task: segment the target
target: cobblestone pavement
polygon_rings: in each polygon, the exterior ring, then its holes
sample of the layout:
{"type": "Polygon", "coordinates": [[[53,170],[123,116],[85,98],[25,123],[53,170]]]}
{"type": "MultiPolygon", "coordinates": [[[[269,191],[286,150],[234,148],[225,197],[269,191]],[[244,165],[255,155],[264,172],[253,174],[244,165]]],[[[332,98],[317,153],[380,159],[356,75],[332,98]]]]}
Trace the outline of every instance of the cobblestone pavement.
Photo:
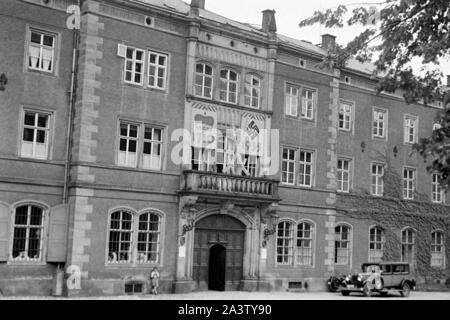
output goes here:
{"type": "MultiPolygon", "coordinates": [[[[345,297],[338,293],[320,292],[301,293],[295,292],[222,292],[206,291],[208,292],[198,292],[183,294],[161,294],[156,296],[152,295],[121,296],[115,297],[99,297],[77,298],[70,298],[76,300],[84,299],[91,300],[179,300],[220,300],[224,301],[235,300],[450,300],[450,292],[411,292],[410,297],[404,298],[399,295],[394,293],[386,297],[374,296],[367,298],[355,293],[348,297],[345,297]]],[[[16,300],[29,299],[35,300],[36,299],[42,300],[57,299],[65,300],[69,298],[40,297],[0,297],[0,300],[5,299],[12,299],[16,300]]]]}

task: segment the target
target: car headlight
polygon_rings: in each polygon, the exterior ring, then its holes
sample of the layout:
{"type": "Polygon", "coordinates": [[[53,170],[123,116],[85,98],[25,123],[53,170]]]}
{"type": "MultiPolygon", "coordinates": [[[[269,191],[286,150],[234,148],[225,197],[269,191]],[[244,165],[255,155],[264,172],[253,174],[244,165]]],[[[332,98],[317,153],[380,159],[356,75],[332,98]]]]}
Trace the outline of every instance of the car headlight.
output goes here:
{"type": "Polygon", "coordinates": [[[345,279],[345,281],[350,281],[350,276],[347,276],[345,279]]]}
{"type": "Polygon", "coordinates": [[[362,281],[362,277],[360,276],[358,276],[357,279],[359,282],[362,281]]]}

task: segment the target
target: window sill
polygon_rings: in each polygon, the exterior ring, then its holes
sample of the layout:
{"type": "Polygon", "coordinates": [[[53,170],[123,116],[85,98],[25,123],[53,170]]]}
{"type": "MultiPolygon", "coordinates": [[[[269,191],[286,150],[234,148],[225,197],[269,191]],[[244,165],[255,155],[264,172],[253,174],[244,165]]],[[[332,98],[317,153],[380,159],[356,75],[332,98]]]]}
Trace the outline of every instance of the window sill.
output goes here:
{"type": "Polygon", "coordinates": [[[387,142],[387,138],[386,137],[372,136],[372,140],[379,141],[387,142]]]}
{"type": "Polygon", "coordinates": [[[17,261],[9,260],[8,262],[7,260],[7,265],[12,266],[21,266],[28,267],[43,266],[47,264],[46,262],[42,261],[17,261]]]}
{"type": "Polygon", "coordinates": [[[57,78],[57,76],[54,71],[50,72],[42,71],[41,70],[29,69],[28,66],[25,70],[25,72],[30,74],[43,76],[53,78],[57,78]]]}
{"type": "Polygon", "coordinates": [[[316,123],[315,119],[310,119],[296,116],[292,116],[285,114],[284,115],[284,119],[287,119],[301,122],[305,122],[310,123],[316,125],[316,123]]]}
{"type": "Polygon", "coordinates": [[[354,134],[353,130],[348,130],[340,128],[338,128],[338,131],[341,135],[341,133],[343,134],[350,135],[354,135],[354,134]]]}
{"type": "Polygon", "coordinates": [[[148,262],[150,263],[106,263],[105,266],[106,268],[111,269],[129,269],[134,268],[132,269],[146,268],[157,267],[161,268],[163,264],[159,263],[152,263],[148,262]]]}

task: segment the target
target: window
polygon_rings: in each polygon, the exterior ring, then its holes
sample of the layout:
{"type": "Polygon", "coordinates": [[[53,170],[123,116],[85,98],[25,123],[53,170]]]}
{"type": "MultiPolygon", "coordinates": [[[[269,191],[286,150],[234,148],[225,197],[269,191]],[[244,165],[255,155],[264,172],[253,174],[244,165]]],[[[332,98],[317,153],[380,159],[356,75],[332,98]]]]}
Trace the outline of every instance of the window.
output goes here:
{"type": "Polygon", "coordinates": [[[441,187],[438,174],[432,174],[432,201],[436,203],[443,203],[445,194],[441,187]]]}
{"type": "Polygon", "coordinates": [[[295,86],[287,84],[286,88],[285,101],[285,109],[286,115],[297,117],[298,113],[299,93],[299,88],[295,86]]]}
{"type": "MultiPolygon", "coordinates": [[[[145,52],[142,50],[130,47],[126,47],[125,69],[124,76],[125,74],[125,82],[127,83],[141,85],[143,84],[144,66],[144,58],[145,52]]],[[[150,78],[149,81],[150,84],[150,78]]]]}
{"type": "Polygon", "coordinates": [[[120,140],[119,145],[118,164],[123,166],[136,167],[137,165],[137,153],[138,137],[139,129],[138,125],[124,123],[120,123],[120,140]]]}
{"type": "Polygon", "coordinates": [[[405,115],[404,120],[404,139],[405,143],[409,143],[413,144],[417,142],[418,124],[418,118],[413,116],[405,115]]]}
{"type": "Polygon", "coordinates": [[[148,73],[148,86],[152,88],[163,89],[163,91],[166,87],[167,75],[167,71],[168,57],[167,55],[149,51],[149,58],[148,73]]]}
{"type": "Polygon", "coordinates": [[[436,231],[432,232],[431,254],[431,266],[436,267],[444,267],[445,265],[445,259],[444,240],[444,236],[443,232],[439,231],[436,231]]]}
{"type": "Polygon", "coordinates": [[[158,170],[162,170],[163,137],[163,129],[151,125],[143,124],[134,124],[125,122],[121,122],[120,124],[118,156],[117,165],[136,168],[137,167],[142,167],[143,169],[158,170]],[[143,127],[143,135],[142,137],[141,130],[143,127]]]}
{"type": "Polygon", "coordinates": [[[295,156],[296,150],[287,148],[283,148],[282,163],[282,183],[291,184],[289,185],[294,185],[295,181],[295,160],[296,162],[295,156]]]}
{"type": "Polygon", "coordinates": [[[196,64],[195,86],[195,95],[206,98],[212,98],[213,73],[213,69],[208,65],[199,63],[201,64],[196,64]]]}
{"type": "Polygon", "coordinates": [[[43,32],[35,30],[30,30],[30,39],[28,51],[28,69],[41,71],[51,73],[54,71],[55,50],[56,40],[56,36],[43,32]]]}
{"type": "Polygon", "coordinates": [[[386,110],[376,108],[376,109],[373,110],[373,137],[380,138],[386,138],[387,128],[387,124],[388,118],[387,120],[388,115],[386,110]]]}
{"type": "Polygon", "coordinates": [[[139,219],[138,228],[137,251],[137,263],[158,262],[159,260],[160,248],[160,216],[154,213],[147,212],[149,213],[140,214],[139,219]]]}
{"type": "Polygon", "coordinates": [[[382,261],[384,248],[385,239],[384,230],[380,227],[375,226],[377,227],[374,227],[370,228],[369,233],[369,262],[378,262],[382,261]]]}
{"type": "Polygon", "coordinates": [[[403,195],[404,199],[406,199],[410,200],[414,199],[415,185],[415,169],[405,168],[404,167],[403,174],[403,195]]]}
{"type": "Polygon", "coordinates": [[[245,90],[244,99],[245,105],[250,107],[259,108],[260,103],[261,89],[261,80],[257,77],[255,75],[251,75],[247,74],[245,78],[245,90]]]}
{"type": "Polygon", "coordinates": [[[313,225],[307,222],[303,222],[298,224],[297,229],[297,243],[296,254],[297,258],[296,262],[298,265],[309,266],[313,266],[313,225]]]}
{"type": "Polygon", "coordinates": [[[350,160],[342,159],[338,159],[337,164],[337,182],[338,186],[337,187],[339,192],[349,192],[350,186],[350,160]]]}
{"type": "Polygon", "coordinates": [[[346,265],[350,264],[351,244],[351,228],[346,225],[339,225],[335,227],[335,263],[341,265],[346,265]]]}
{"type": "Polygon", "coordinates": [[[162,162],[162,129],[160,129],[148,126],[145,126],[144,138],[143,157],[143,168],[148,169],[160,170],[162,162]]]}
{"type": "Polygon", "coordinates": [[[384,182],[383,180],[384,170],[384,166],[381,164],[372,164],[371,167],[371,191],[372,195],[381,196],[383,195],[384,182]]]}
{"type": "Polygon", "coordinates": [[[293,236],[294,238],[293,229],[293,224],[287,221],[279,222],[277,230],[277,263],[286,265],[288,264],[292,264],[293,254],[293,236]]]}
{"type": "Polygon", "coordinates": [[[352,129],[352,104],[344,102],[340,102],[339,113],[339,129],[345,131],[351,131],[352,129]]]}
{"type": "Polygon", "coordinates": [[[314,153],[310,151],[300,150],[300,160],[299,164],[300,168],[299,175],[299,185],[301,186],[312,187],[313,183],[313,169],[314,153]]]}
{"type": "Polygon", "coordinates": [[[301,113],[302,118],[308,119],[312,120],[314,117],[315,91],[308,89],[303,89],[302,92],[302,115],[301,113]]]}
{"type": "Polygon", "coordinates": [[[413,265],[415,258],[415,233],[413,229],[409,228],[408,228],[402,231],[402,262],[408,262],[413,265]]]}
{"type": "Polygon", "coordinates": [[[228,69],[224,69],[220,71],[220,100],[225,102],[232,103],[237,103],[238,76],[236,72],[228,69]]]}
{"type": "Polygon", "coordinates": [[[42,250],[44,231],[44,220],[45,216],[42,208],[32,205],[25,205],[16,208],[14,217],[13,232],[12,257],[12,261],[19,261],[34,262],[42,260],[42,250]]]}
{"type": "Polygon", "coordinates": [[[21,144],[21,156],[39,159],[48,159],[49,140],[50,130],[50,116],[51,115],[36,111],[26,110],[24,111],[23,132],[21,144]]]}
{"type": "Polygon", "coordinates": [[[109,233],[108,252],[108,261],[111,263],[131,263],[131,249],[133,233],[133,216],[130,212],[122,211],[117,211],[111,214],[109,233]]]}
{"type": "Polygon", "coordinates": [[[113,264],[126,264],[135,263],[139,264],[148,263],[159,263],[161,254],[160,250],[161,244],[161,222],[162,218],[159,214],[152,212],[145,212],[139,215],[127,210],[117,210],[110,215],[110,220],[108,246],[108,263],[113,264]]]}

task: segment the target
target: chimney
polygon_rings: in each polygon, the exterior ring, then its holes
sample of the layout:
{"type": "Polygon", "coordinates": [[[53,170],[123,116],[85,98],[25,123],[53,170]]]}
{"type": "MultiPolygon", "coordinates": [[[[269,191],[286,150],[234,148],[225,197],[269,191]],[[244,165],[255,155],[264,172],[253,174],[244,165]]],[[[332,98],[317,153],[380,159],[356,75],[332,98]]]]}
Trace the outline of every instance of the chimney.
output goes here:
{"type": "Polygon", "coordinates": [[[191,5],[190,3],[191,8],[200,9],[205,9],[205,0],[191,0],[191,5]]]}
{"type": "Polygon", "coordinates": [[[270,9],[262,11],[263,15],[262,26],[262,31],[268,33],[266,32],[274,33],[278,30],[277,29],[275,17],[275,10],[268,10],[270,9]]]}
{"type": "Polygon", "coordinates": [[[336,42],[336,36],[329,34],[325,34],[320,37],[322,37],[322,41],[321,45],[322,49],[329,50],[335,46],[336,42]]]}

